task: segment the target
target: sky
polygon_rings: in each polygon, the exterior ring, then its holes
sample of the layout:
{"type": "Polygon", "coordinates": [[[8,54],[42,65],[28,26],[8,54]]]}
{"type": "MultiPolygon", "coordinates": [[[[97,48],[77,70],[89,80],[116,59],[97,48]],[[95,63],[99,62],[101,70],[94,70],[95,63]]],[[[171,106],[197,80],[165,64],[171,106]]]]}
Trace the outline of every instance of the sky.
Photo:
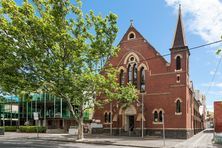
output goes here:
{"type": "MultiPolygon", "coordinates": [[[[155,47],[161,54],[168,54],[171,47],[176,25],[179,3],[181,4],[183,20],[187,45],[190,48],[219,40],[222,34],[222,0],[149,0],[83,0],[83,12],[88,13],[91,9],[97,14],[105,16],[112,12],[118,15],[118,22],[119,32],[115,44],[118,44],[130,25],[130,20],[133,19],[135,28],[147,39],[149,43],[155,47]]],[[[216,68],[219,62],[220,56],[216,56],[216,49],[222,48],[222,44],[215,44],[213,45],[196,49],[191,51],[190,60],[190,80],[192,80],[194,88],[199,90],[206,95],[207,101],[207,106],[208,110],[213,110],[213,102],[217,100],[222,100],[222,62],[218,67],[217,72],[215,75],[216,68]],[[214,76],[214,82],[212,80],[214,76]]],[[[16,0],[19,3],[23,0],[16,0]]],[[[169,62],[169,57],[165,57],[169,62]]]]}
{"type": "MultiPolygon", "coordinates": [[[[181,4],[184,27],[185,31],[186,41],[189,48],[195,47],[201,45],[219,40],[222,34],[222,0],[151,0],[114,0],[110,1],[106,0],[83,0],[83,9],[85,13],[92,9],[97,14],[101,14],[104,16],[112,12],[118,15],[118,24],[119,30],[116,42],[115,44],[118,44],[120,40],[127,30],[130,25],[130,20],[133,19],[134,25],[137,30],[162,54],[170,53],[168,52],[171,47],[176,25],[178,10],[178,5],[181,4]]],[[[206,95],[207,101],[207,110],[213,110],[213,102],[217,100],[222,100],[222,62],[218,67],[217,73],[215,75],[216,68],[219,62],[220,57],[215,54],[216,50],[222,47],[222,43],[196,49],[191,51],[190,60],[190,80],[192,80],[195,89],[199,89],[202,93],[206,95]],[[215,73],[214,82],[212,80],[215,73]]],[[[165,57],[169,62],[169,57],[165,57]]]]}

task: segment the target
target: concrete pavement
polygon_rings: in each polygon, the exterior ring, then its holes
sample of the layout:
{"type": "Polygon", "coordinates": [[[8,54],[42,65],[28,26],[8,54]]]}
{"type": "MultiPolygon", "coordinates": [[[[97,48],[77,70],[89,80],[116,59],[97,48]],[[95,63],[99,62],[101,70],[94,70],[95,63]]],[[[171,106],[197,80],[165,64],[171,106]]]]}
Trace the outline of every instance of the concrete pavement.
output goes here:
{"type": "MultiPolygon", "coordinates": [[[[56,142],[60,142],[73,145],[74,144],[79,145],[77,144],[81,144],[100,145],[105,145],[108,147],[112,146],[129,147],[163,147],[163,140],[159,138],[155,137],[144,137],[146,138],[142,139],[139,137],[118,137],[116,136],[112,137],[104,135],[86,135],[86,138],[82,141],[78,141],[76,140],[76,136],[65,134],[40,134],[40,138],[36,139],[36,134],[12,133],[7,133],[3,136],[0,136],[0,143],[1,145],[1,141],[8,140],[15,140],[19,138],[21,139],[25,139],[28,141],[39,140],[52,142],[52,141],[56,142]]],[[[212,143],[213,133],[208,133],[202,132],[198,134],[187,140],[173,139],[166,139],[166,147],[187,148],[222,148],[222,145],[216,145],[212,143]]]]}

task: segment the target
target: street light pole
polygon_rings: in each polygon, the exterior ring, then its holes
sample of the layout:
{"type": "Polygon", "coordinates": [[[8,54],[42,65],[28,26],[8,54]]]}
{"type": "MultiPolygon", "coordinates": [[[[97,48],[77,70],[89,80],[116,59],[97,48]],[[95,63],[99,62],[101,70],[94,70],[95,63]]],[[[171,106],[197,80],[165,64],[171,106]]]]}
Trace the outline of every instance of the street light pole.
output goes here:
{"type": "Polygon", "coordinates": [[[112,103],[110,103],[110,121],[111,119],[110,124],[110,134],[112,137],[112,103]]]}
{"type": "Polygon", "coordinates": [[[143,121],[144,113],[144,93],[142,93],[142,116],[141,120],[142,124],[142,132],[141,135],[142,133],[142,138],[144,138],[144,119],[143,121]]]}
{"type": "Polygon", "coordinates": [[[164,113],[162,113],[163,127],[163,147],[165,147],[165,124],[164,113]]]}

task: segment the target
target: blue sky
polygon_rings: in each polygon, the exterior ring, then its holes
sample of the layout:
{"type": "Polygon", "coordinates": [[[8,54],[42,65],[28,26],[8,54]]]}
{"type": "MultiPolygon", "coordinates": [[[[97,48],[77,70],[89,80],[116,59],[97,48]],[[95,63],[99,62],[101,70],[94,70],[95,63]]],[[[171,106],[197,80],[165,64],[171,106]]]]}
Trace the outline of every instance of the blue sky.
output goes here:
{"type": "MultiPolygon", "coordinates": [[[[134,19],[134,25],[141,34],[162,54],[169,53],[169,49],[171,46],[176,25],[178,9],[178,0],[152,0],[154,1],[146,0],[114,0],[110,1],[106,0],[83,0],[83,9],[85,13],[92,9],[98,14],[107,15],[110,11],[118,15],[118,23],[119,31],[116,43],[117,44],[127,30],[130,24],[130,19],[134,19]]],[[[218,40],[220,40],[220,35],[222,35],[222,18],[217,15],[221,15],[222,1],[220,0],[213,0],[209,1],[205,0],[197,0],[195,1],[189,0],[179,1],[182,5],[182,12],[187,44],[191,48],[200,45],[218,40]]],[[[209,46],[191,51],[190,62],[190,78],[193,82],[195,89],[199,89],[203,93],[207,95],[207,106],[209,110],[212,110],[213,101],[218,100],[222,100],[222,63],[219,67],[212,86],[209,91],[208,90],[219,59],[219,57],[215,55],[215,51],[222,45],[218,44],[213,46],[209,46]]],[[[169,57],[165,58],[169,61],[169,57]]]]}
{"type": "MultiPolygon", "coordinates": [[[[189,48],[215,41],[220,40],[220,36],[222,35],[222,0],[172,0],[101,0],[83,0],[83,10],[85,14],[92,9],[97,14],[101,14],[104,16],[112,12],[118,15],[118,22],[119,32],[115,44],[117,44],[127,30],[130,24],[130,20],[134,19],[134,25],[141,34],[162,54],[167,54],[171,45],[176,25],[178,10],[178,3],[182,3],[182,12],[187,44],[189,48]]],[[[191,51],[190,62],[190,78],[193,82],[195,89],[198,89],[207,96],[207,105],[209,110],[212,110],[213,101],[218,100],[222,100],[222,62],[219,67],[212,86],[208,92],[216,67],[220,57],[215,55],[216,50],[220,47],[222,47],[222,44],[217,44],[215,45],[197,49],[191,51]]],[[[169,62],[169,57],[165,57],[166,58],[169,62]]],[[[21,0],[17,0],[17,2],[21,2],[21,0]]]]}

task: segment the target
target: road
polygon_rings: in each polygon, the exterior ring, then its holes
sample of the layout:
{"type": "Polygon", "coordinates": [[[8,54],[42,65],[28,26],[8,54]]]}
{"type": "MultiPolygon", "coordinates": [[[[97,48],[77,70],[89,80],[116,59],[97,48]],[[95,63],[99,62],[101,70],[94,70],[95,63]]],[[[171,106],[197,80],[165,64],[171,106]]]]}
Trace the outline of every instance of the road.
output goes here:
{"type": "MultiPolygon", "coordinates": [[[[80,143],[62,142],[56,141],[38,140],[28,139],[12,139],[10,140],[0,141],[0,148],[96,148],[102,148],[105,146],[103,145],[88,144],[80,143]]],[[[106,148],[125,148],[125,147],[109,145],[105,145],[106,148]]]]}
{"type": "MultiPolygon", "coordinates": [[[[110,137],[94,137],[96,136],[85,138],[86,142],[88,141],[88,143],[77,143],[72,139],[71,140],[67,137],[64,135],[60,135],[42,134],[40,139],[36,139],[36,134],[13,133],[6,133],[6,135],[2,136],[0,136],[0,148],[70,148],[101,148],[105,147],[108,148],[112,148],[147,147],[162,147],[163,143],[162,139],[155,139],[149,138],[141,139],[137,137],[116,137],[118,136],[110,137]],[[95,144],[97,142],[100,144],[95,144]]],[[[166,147],[169,148],[174,148],[172,147],[179,148],[222,148],[222,145],[217,145],[212,143],[213,134],[212,131],[210,132],[202,132],[194,136],[187,140],[175,139],[166,139],[166,147]]]]}

